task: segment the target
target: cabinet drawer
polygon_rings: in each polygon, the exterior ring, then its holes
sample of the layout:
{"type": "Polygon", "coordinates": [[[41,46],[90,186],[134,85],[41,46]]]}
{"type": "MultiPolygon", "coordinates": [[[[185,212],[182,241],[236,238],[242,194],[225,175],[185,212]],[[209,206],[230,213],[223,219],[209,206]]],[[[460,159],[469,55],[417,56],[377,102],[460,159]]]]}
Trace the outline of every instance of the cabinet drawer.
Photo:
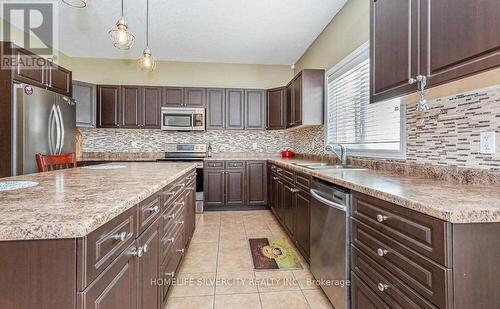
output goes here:
{"type": "Polygon", "coordinates": [[[352,269],[355,273],[361,279],[381,298],[388,304],[390,308],[402,308],[409,309],[413,308],[417,309],[426,308],[438,308],[431,303],[416,292],[404,284],[397,278],[384,268],[355,247],[356,246],[351,246],[352,258],[352,269]]]}
{"type": "Polygon", "coordinates": [[[86,287],[124,251],[128,247],[133,243],[137,235],[136,231],[137,217],[136,211],[137,207],[135,206],[128,210],[83,238],[78,239],[78,247],[83,249],[79,252],[78,265],[78,289],[82,290],[86,287]]]}
{"type": "Polygon", "coordinates": [[[245,168],[245,161],[226,161],[226,169],[241,169],[245,168]]]}
{"type": "Polygon", "coordinates": [[[135,242],[125,250],[85,291],[77,293],[77,303],[76,308],[81,309],[116,308],[129,309],[133,309],[137,308],[137,276],[136,278],[137,262],[136,257],[130,253],[135,246],[135,242]]]}
{"type": "Polygon", "coordinates": [[[447,269],[409,249],[374,229],[354,219],[352,221],[352,241],[355,246],[376,261],[409,286],[440,308],[446,308],[449,300],[447,293],[447,288],[451,286],[452,277],[451,270],[447,269]]]}
{"type": "Polygon", "coordinates": [[[177,198],[175,202],[171,204],[170,208],[162,215],[161,219],[161,223],[162,227],[161,230],[165,233],[169,230],[174,226],[176,222],[184,220],[183,216],[184,210],[184,196],[182,195],[177,198]]]}
{"type": "Polygon", "coordinates": [[[451,231],[451,227],[449,223],[412,210],[359,193],[354,192],[353,196],[352,211],[352,216],[362,222],[405,245],[423,255],[432,259],[445,266],[450,266],[451,248],[451,244],[447,242],[448,236],[451,231]]]}
{"type": "Polygon", "coordinates": [[[309,175],[298,173],[296,173],[295,176],[295,184],[308,192],[309,192],[311,185],[311,178],[309,175]]]}
{"type": "Polygon", "coordinates": [[[282,176],[287,180],[293,183],[294,183],[295,179],[295,173],[289,170],[284,169],[282,173],[282,176]]]}
{"type": "Polygon", "coordinates": [[[182,230],[183,225],[179,224],[175,225],[175,224],[170,226],[170,227],[160,240],[161,252],[160,261],[163,261],[166,257],[171,255],[175,250],[176,245],[178,245],[179,238],[183,239],[182,238],[183,228],[182,230]]]}
{"type": "Polygon", "coordinates": [[[224,162],[222,161],[206,161],[205,164],[205,168],[210,169],[224,169],[224,162]]]}
{"type": "Polygon", "coordinates": [[[368,308],[373,309],[390,309],[390,307],[374,292],[360,279],[356,275],[354,272],[351,272],[351,289],[352,309],[366,309],[368,308]]]}
{"type": "Polygon", "coordinates": [[[139,229],[138,236],[150,225],[159,217],[161,209],[161,194],[155,194],[143,201],[138,205],[138,213],[139,229]]]}
{"type": "Polygon", "coordinates": [[[178,197],[182,192],[184,188],[184,183],[181,181],[176,181],[176,182],[166,188],[162,191],[162,211],[168,210],[171,206],[175,199],[179,198],[178,197]]]}

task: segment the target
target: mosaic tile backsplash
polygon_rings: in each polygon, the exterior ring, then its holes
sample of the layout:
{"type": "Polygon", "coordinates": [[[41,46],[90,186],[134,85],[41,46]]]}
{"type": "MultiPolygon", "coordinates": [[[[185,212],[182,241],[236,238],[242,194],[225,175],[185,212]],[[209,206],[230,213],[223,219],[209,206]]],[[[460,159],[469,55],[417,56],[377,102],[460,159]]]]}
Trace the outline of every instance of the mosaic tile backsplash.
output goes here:
{"type": "Polygon", "coordinates": [[[169,132],[157,130],[123,129],[101,129],[81,128],[83,139],[83,152],[163,152],[166,143],[211,143],[214,152],[246,152],[269,153],[276,153],[284,149],[292,147],[290,135],[285,131],[244,131],[216,130],[201,132],[169,132]]]}
{"type": "MultiPolygon", "coordinates": [[[[452,166],[485,169],[500,170],[500,141],[498,137],[500,132],[500,85],[457,95],[435,99],[428,102],[430,109],[422,114],[418,114],[415,105],[407,106],[406,122],[407,152],[406,161],[399,160],[399,162],[445,166],[452,166]],[[497,132],[497,153],[492,155],[480,154],[480,132],[497,132]]],[[[323,126],[318,126],[292,131],[292,142],[297,153],[307,153],[319,155],[324,155],[323,141],[324,137],[323,126]]]]}

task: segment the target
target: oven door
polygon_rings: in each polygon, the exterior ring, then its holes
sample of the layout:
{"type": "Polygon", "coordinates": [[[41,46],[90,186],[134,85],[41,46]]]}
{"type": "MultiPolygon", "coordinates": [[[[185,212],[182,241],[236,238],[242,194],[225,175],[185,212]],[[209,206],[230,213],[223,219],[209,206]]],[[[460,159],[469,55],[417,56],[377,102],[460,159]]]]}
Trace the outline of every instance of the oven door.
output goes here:
{"type": "Polygon", "coordinates": [[[167,108],[169,109],[162,109],[161,116],[162,117],[161,124],[161,129],[164,130],[187,131],[193,130],[194,123],[193,111],[180,109],[167,108]]]}

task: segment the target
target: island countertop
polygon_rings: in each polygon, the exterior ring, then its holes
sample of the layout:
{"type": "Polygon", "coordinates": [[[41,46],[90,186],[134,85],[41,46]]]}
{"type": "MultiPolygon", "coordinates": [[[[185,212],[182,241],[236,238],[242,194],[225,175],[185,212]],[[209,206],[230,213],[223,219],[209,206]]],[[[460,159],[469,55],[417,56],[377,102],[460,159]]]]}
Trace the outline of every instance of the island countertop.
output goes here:
{"type": "Polygon", "coordinates": [[[197,166],[192,163],[162,163],[144,162],[142,163],[115,163],[121,168],[112,169],[78,168],[19,176],[0,179],[0,182],[11,181],[30,181],[37,182],[38,186],[7,191],[0,191],[0,241],[15,240],[42,239],[76,238],[83,237],[154,193],[160,190],[184,174],[197,166]]]}

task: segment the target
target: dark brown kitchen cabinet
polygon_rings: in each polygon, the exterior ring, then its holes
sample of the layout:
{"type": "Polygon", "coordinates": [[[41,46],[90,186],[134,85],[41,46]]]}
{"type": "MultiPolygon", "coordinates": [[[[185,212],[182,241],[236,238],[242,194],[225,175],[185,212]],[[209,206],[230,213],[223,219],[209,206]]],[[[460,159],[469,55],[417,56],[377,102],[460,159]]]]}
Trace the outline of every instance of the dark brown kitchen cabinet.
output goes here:
{"type": "Polygon", "coordinates": [[[497,30],[500,26],[500,2],[496,0],[473,1],[463,0],[447,0],[439,1],[421,0],[396,1],[390,0],[371,0],[370,97],[372,103],[404,95],[417,90],[417,76],[425,77],[429,87],[441,84],[473,74],[500,66],[500,35],[497,30]]]}
{"type": "Polygon", "coordinates": [[[360,279],[352,271],[351,280],[351,300],[353,309],[363,309],[367,308],[374,309],[391,309],[388,305],[360,279]]]}
{"type": "Polygon", "coordinates": [[[121,117],[120,126],[123,128],[138,128],[142,126],[141,121],[142,97],[141,88],[136,86],[121,86],[121,117]]]}
{"type": "Polygon", "coordinates": [[[239,129],[241,130],[245,128],[245,118],[244,120],[245,102],[244,89],[226,89],[226,99],[225,97],[226,105],[226,124],[225,129],[239,129]]]}
{"type": "Polygon", "coordinates": [[[159,268],[159,258],[160,252],[159,248],[160,230],[159,220],[156,220],[137,240],[138,245],[143,251],[142,256],[138,260],[137,270],[138,276],[138,300],[139,308],[157,308],[159,302],[158,287],[157,285],[151,284],[151,280],[158,278],[159,268]]]}
{"type": "Polygon", "coordinates": [[[207,207],[214,206],[225,206],[225,173],[224,169],[220,169],[212,170],[205,168],[204,171],[204,203],[207,207]]]}
{"type": "Polygon", "coordinates": [[[206,92],[205,88],[184,88],[184,100],[183,102],[185,107],[196,108],[204,108],[206,99],[205,98],[206,92]]]}
{"type": "Polygon", "coordinates": [[[295,221],[294,226],[295,230],[294,233],[296,240],[298,246],[306,253],[306,257],[310,257],[310,219],[311,207],[310,196],[309,192],[301,189],[297,189],[294,198],[294,203],[295,221]]]}
{"type": "Polygon", "coordinates": [[[266,128],[266,101],[265,90],[257,89],[247,89],[244,91],[245,111],[244,109],[245,121],[245,129],[250,130],[262,130],[266,128]]]}
{"type": "Polygon", "coordinates": [[[184,106],[184,88],[176,87],[164,87],[163,92],[163,99],[162,106],[169,107],[180,107],[184,106]]]}
{"type": "Polygon", "coordinates": [[[263,206],[268,204],[268,196],[267,192],[268,184],[263,180],[267,179],[267,168],[266,161],[248,161],[246,165],[246,205],[254,205],[263,206]]]}
{"type": "Polygon", "coordinates": [[[294,197],[295,189],[293,184],[287,181],[284,181],[284,186],[282,204],[283,218],[283,222],[286,229],[294,239],[295,227],[295,218],[296,216],[295,212],[294,197]]]}
{"type": "Polygon", "coordinates": [[[143,87],[143,96],[142,103],[143,105],[141,109],[142,113],[141,122],[142,120],[142,128],[149,129],[159,129],[161,126],[160,118],[161,104],[161,87],[143,87]]]}
{"type": "Polygon", "coordinates": [[[285,129],[287,125],[286,120],[286,89],[287,88],[283,87],[276,88],[267,90],[267,115],[266,119],[267,123],[266,125],[266,129],[271,130],[285,129]]]}
{"type": "Polygon", "coordinates": [[[298,73],[291,82],[287,85],[285,98],[286,106],[287,127],[292,127],[302,125],[322,125],[324,116],[323,114],[324,96],[324,70],[306,69],[298,73]]]}
{"type": "Polygon", "coordinates": [[[293,102],[292,107],[293,111],[292,115],[293,115],[292,121],[289,122],[293,125],[291,126],[301,125],[302,123],[302,103],[303,105],[302,98],[302,79],[303,73],[301,72],[293,81],[292,86],[293,84],[293,102]]]}
{"type": "Polygon", "coordinates": [[[245,205],[245,169],[226,169],[224,173],[225,173],[225,190],[226,198],[225,205],[230,206],[240,206],[240,207],[245,205]]]}
{"type": "Polygon", "coordinates": [[[196,206],[196,175],[194,179],[189,179],[188,190],[187,190],[184,198],[185,206],[185,233],[184,231],[185,237],[185,246],[187,246],[194,232],[195,226],[196,216],[195,212],[196,206]]]}
{"type": "Polygon", "coordinates": [[[48,81],[49,89],[67,96],[72,97],[72,72],[62,67],[48,61],[48,81]]]}
{"type": "Polygon", "coordinates": [[[120,109],[121,95],[120,86],[106,85],[97,85],[97,126],[101,128],[116,128],[120,127],[120,121],[119,117],[120,113],[120,109]]]}
{"type": "Polygon", "coordinates": [[[293,125],[293,84],[291,81],[286,87],[285,97],[286,115],[286,126],[288,127],[292,127],[293,125]]]}
{"type": "Polygon", "coordinates": [[[379,101],[417,90],[417,83],[410,84],[409,80],[416,77],[418,73],[418,36],[413,34],[418,33],[418,0],[399,1],[387,0],[372,0],[371,5],[371,33],[370,76],[371,102],[379,101]]]}
{"type": "Polygon", "coordinates": [[[207,114],[206,119],[207,125],[207,129],[224,129],[225,127],[226,112],[225,99],[225,89],[221,88],[210,88],[206,90],[207,104],[207,114]]]}

